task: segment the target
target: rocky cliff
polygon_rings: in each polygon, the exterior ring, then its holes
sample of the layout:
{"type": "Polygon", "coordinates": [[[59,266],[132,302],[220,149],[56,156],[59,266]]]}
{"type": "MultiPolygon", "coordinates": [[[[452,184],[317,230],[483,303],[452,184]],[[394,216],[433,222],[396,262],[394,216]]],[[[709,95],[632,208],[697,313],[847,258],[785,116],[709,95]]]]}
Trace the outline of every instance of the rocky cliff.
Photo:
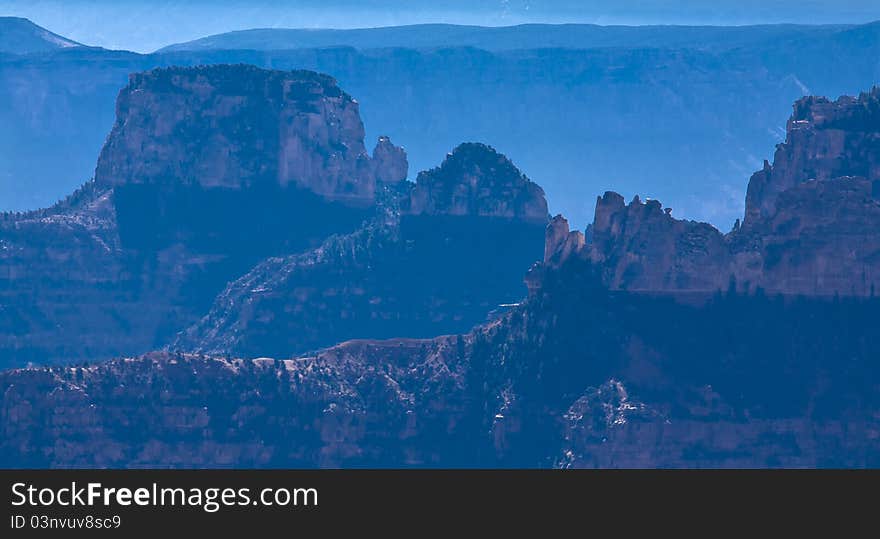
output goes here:
{"type": "Polygon", "coordinates": [[[513,313],[506,326],[486,335],[488,360],[487,372],[503,381],[506,398],[515,404],[494,427],[518,458],[550,458],[556,467],[873,467],[880,457],[877,442],[878,378],[873,350],[877,336],[870,323],[880,307],[876,299],[787,298],[728,291],[694,303],[650,294],[607,290],[602,273],[588,261],[572,257],[559,265],[545,267],[521,317],[513,313]],[[554,447],[555,457],[547,457],[540,448],[554,447]]]}
{"type": "Polygon", "coordinates": [[[122,340],[128,340],[132,350],[147,350],[153,345],[152,336],[163,319],[174,318],[172,307],[167,303],[168,292],[163,286],[174,288],[177,283],[160,284],[143,279],[136,260],[122,253],[111,192],[98,190],[91,181],[65,202],[47,210],[25,214],[3,214],[0,220],[0,314],[2,321],[0,335],[0,364],[7,367],[52,359],[99,357],[123,351],[114,347],[122,340]],[[144,331],[132,331],[127,320],[138,320],[144,331]]]}
{"type": "Polygon", "coordinates": [[[641,201],[638,196],[628,205],[619,194],[609,192],[597,200],[594,221],[589,228],[590,241],[582,248],[568,250],[565,256],[575,254],[601,267],[605,281],[611,288],[647,292],[704,295],[734,285],[747,290],[763,289],[774,293],[827,296],[840,295],[870,296],[880,284],[880,237],[875,233],[880,222],[880,163],[880,88],[854,98],[845,96],[835,101],[811,97],[797,101],[789,123],[786,141],[777,148],[773,164],[768,163],[750,179],[744,220],[726,235],[706,223],[678,220],[656,200],[641,201]]]}
{"type": "Polygon", "coordinates": [[[650,467],[872,467],[880,465],[878,446],[880,381],[873,352],[880,344],[872,323],[880,313],[877,300],[782,300],[738,294],[719,295],[703,306],[689,306],[664,298],[608,290],[586,262],[575,258],[544,272],[539,292],[498,320],[461,335],[422,340],[354,341],[289,360],[239,360],[184,354],[160,353],[98,364],[0,372],[4,392],[0,406],[3,466],[46,466],[311,467],[315,466],[650,467]]]}
{"type": "MultiPolygon", "coordinates": [[[[876,362],[880,305],[873,288],[878,219],[875,178],[878,91],[852,99],[799,101],[775,163],[755,175],[745,222],[726,235],[703,223],[677,220],[659,202],[607,193],[597,200],[594,222],[581,234],[559,215],[548,222],[542,193],[505,158],[486,146],[465,144],[415,183],[382,180],[372,218],[355,231],[324,238],[319,247],[260,259],[217,296],[210,311],[177,341],[176,348],[210,353],[159,352],[98,363],[11,370],[0,373],[0,464],[7,467],[77,466],[284,467],[340,466],[657,467],[880,467],[880,374],[876,362]],[[521,260],[538,258],[527,275],[528,297],[470,331],[461,328],[518,291],[504,284],[521,260]],[[447,331],[454,335],[422,339],[354,340],[314,352],[299,351],[367,331],[377,336],[447,331]],[[230,359],[261,354],[278,358],[230,359]]],[[[126,209],[145,207],[118,198],[123,191],[96,182],[53,210],[4,219],[5,295],[17,299],[4,305],[13,346],[47,340],[54,346],[87,343],[104,352],[136,332],[100,333],[81,318],[93,310],[125,329],[133,322],[180,324],[195,292],[180,284],[181,267],[202,268],[227,257],[231,236],[196,227],[191,212],[169,213],[183,200],[205,202],[212,190],[243,192],[237,188],[197,186],[193,192],[150,180],[161,215],[173,234],[138,236],[126,209]],[[48,274],[49,266],[65,270],[58,286],[27,279],[48,274]],[[40,309],[21,309],[27,291],[37,291],[40,309]]],[[[401,163],[399,153],[382,140],[373,160],[401,163]]],[[[333,201],[341,211],[351,211],[350,201],[333,201]]],[[[330,203],[317,191],[306,201],[330,203]]]]}
{"type": "Polygon", "coordinates": [[[315,250],[264,261],[227,287],[218,297],[209,313],[197,324],[187,330],[172,346],[176,350],[248,357],[266,355],[282,357],[356,338],[427,337],[442,334],[466,332],[504,304],[516,303],[527,293],[522,284],[523,271],[540,258],[548,209],[542,191],[501,154],[482,144],[463,144],[454,149],[439,168],[419,174],[417,184],[402,184],[384,193],[380,215],[354,233],[332,237],[315,250]]]}
{"type": "Polygon", "coordinates": [[[0,254],[0,306],[8,323],[0,336],[0,362],[6,366],[102,357],[156,348],[201,316],[224,285],[267,256],[317,245],[332,233],[352,231],[370,214],[377,173],[392,181],[402,180],[401,155],[387,148],[391,142],[381,141],[384,169],[373,162],[363,149],[363,131],[355,102],[328,77],[314,73],[266,71],[244,66],[217,66],[209,68],[161,69],[132,76],[130,84],[119,93],[117,123],[107,139],[92,180],[75,195],[49,209],[2,216],[0,235],[4,248],[0,254]]]}
{"type": "Polygon", "coordinates": [[[755,173],[749,182],[744,225],[757,225],[779,213],[778,198],[783,193],[811,181],[826,181],[847,177],[856,177],[871,181],[880,180],[880,87],[856,97],[845,96],[833,101],[820,97],[805,97],[794,104],[794,111],[787,124],[786,140],[777,147],[772,165],[766,162],[763,169],[755,173]]]}
{"type": "Polygon", "coordinates": [[[506,218],[545,224],[548,218],[547,205],[543,190],[519,171],[510,160],[490,147],[475,142],[461,145],[448,155],[440,167],[422,172],[418,176],[408,202],[403,208],[404,213],[415,215],[444,215],[506,218]]]}
{"type": "Polygon", "coordinates": [[[116,122],[98,159],[95,175],[97,185],[163,184],[244,190],[263,184],[285,188],[292,185],[329,199],[367,205],[373,201],[377,177],[392,183],[407,178],[405,155],[393,148],[387,138],[380,139],[380,158],[374,162],[364,147],[364,128],[355,100],[339,88],[330,76],[304,71],[271,71],[245,65],[158,69],[133,75],[117,99],[116,122]]]}
{"type": "MultiPolygon", "coordinates": [[[[4,439],[3,465],[59,465],[64,462],[82,466],[281,467],[339,466],[376,463],[377,459],[426,466],[442,464],[446,448],[430,449],[433,444],[456,438],[458,428],[453,408],[465,415],[466,405],[459,400],[461,367],[455,339],[434,344],[401,340],[390,343],[355,343],[301,360],[227,360],[197,356],[154,353],[135,360],[116,360],[99,365],[4,373],[5,396],[2,411],[4,439]],[[60,388],[46,400],[48,388],[60,388]]],[[[465,439],[459,438],[461,454],[467,453],[465,439]]]]}
{"type": "MultiPolygon", "coordinates": [[[[655,200],[630,202],[610,192],[598,199],[593,224],[580,234],[558,215],[545,226],[544,257],[527,275],[528,298],[488,322],[455,335],[426,339],[356,340],[310,353],[286,353],[330,340],[330,327],[356,337],[355,326],[378,332],[455,327],[436,313],[469,313],[466,302],[477,290],[498,280],[487,257],[455,258],[469,249],[499,256],[497,240],[515,249],[524,236],[500,234],[490,224],[537,227],[541,201],[521,194],[539,192],[490,148],[465,145],[415,185],[403,183],[383,188],[379,216],[355,233],[339,235],[302,254],[267,259],[225,289],[209,312],[179,343],[182,348],[224,352],[210,355],[164,352],[88,365],[23,369],[0,373],[0,453],[3,466],[217,466],[782,467],[880,467],[880,371],[877,367],[879,301],[870,290],[877,205],[869,176],[831,176],[795,182],[772,195],[773,202],[725,235],[705,224],[677,220],[655,200]],[[279,359],[228,359],[233,355],[255,356],[262,345],[279,359]],[[509,194],[504,202],[491,201],[492,190],[509,194]],[[697,302],[678,301],[687,292],[701,297],[697,302]]],[[[837,113],[848,140],[870,141],[872,132],[877,92],[820,105],[826,119],[837,113]]],[[[98,197],[73,215],[67,209],[32,217],[84,232],[108,222],[111,208],[98,197]]],[[[875,153],[864,143],[861,150],[845,151],[837,170],[868,175],[875,153]]],[[[90,231],[89,243],[106,237],[90,231]]],[[[817,163],[819,151],[804,150],[817,163]]]]}
{"type": "MultiPolygon", "coordinates": [[[[443,188],[466,194],[470,207],[460,207],[440,189],[418,196],[426,208],[401,219],[399,208],[437,179],[410,184],[405,151],[381,136],[371,157],[365,150],[357,103],[328,76],[306,71],[269,71],[242,65],[160,69],[133,75],[118,97],[117,119],[98,161],[95,178],[70,199],[49,209],[22,214],[3,214],[0,230],[0,315],[8,322],[0,334],[0,366],[101,359],[164,347],[180,332],[240,294],[223,288],[259,282],[245,292],[270,302],[272,315],[247,323],[249,329],[267,325],[278,341],[263,341],[265,348],[290,353],[355,337],[405,335],[430,336],[447,330],[464,331],[502,303],[513,302],[522,294],[521,272],[540,255],[547,206],[540,188],[526,179],[507,159],[484,146],[470,144],[461,168],[440,167],[443,188]],[[301,268],[307,275],[301,283],[278,291],[270,285],[285,275],[279,264],[301,268]],[[461,278],[440,284],[440,271],[461,278]],[[287,315],[297,319],[290,327],[280,323],[287,315]],[[288,335],[281,332],[302,327],[307,331],[288,335]],[[314,307],[313,315],[295,318],[314,307]]],[[[233,321],[204,330],[208,336],[233,321]]],[[[251,337],[268,336],[259,329],[251,337]]]]}

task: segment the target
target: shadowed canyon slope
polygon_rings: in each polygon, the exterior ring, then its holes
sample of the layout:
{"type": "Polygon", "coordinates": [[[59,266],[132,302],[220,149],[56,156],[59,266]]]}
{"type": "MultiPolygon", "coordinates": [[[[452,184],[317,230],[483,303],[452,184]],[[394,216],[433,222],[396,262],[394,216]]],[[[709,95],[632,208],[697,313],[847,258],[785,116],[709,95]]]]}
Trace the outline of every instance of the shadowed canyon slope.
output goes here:
{"type": "MultiPolygon", "coordinates": [[[[442,261],[448,269],[463,268],[456,286],[438,287],[430,297],[433,315],[409,326],[388,315],[381,333],[430,335],[464,329],[484,319],[499,303],[513,301],[522,294],[521,268],[540,256],[543,226],[548,217],[543,191],[523,177],[510,162],[486,146],[470,145],[452,155],[468,155],[469,166],[441,176],[445,182],[408,183],[406,154],[386,137],[380,138],[372,157],[366,152],[357,103],[328,76],[306,71],[280,72],[241,65],[161,69],[134,75],[119,96],[116,121],[97,163],[96,178],[65,201],[49,209],[21,214],[4,214],[0,226],[0,316],[4,321],[0,350],[3,366],[103,358],[160,348],[204,315],[226,285],[260,266],[267,257],[287,257],[332,242],[355,241],[370,231],[357,233],[353,240],[328,238],[378,223],[405,201],[409,214],[402,225],[399,248],[410,264],[371,281],[390,296],[397,292],[401,310],[418,311],[397,283],[404,274],[434,279],[444,266],[436,264],[434,244],[449,245],[442,261]],[[487,252],[495,244],[507,244],[510,258],[502,264],[484,266],[467,257],[487,252]],[[485,234],[469,234],[468,227],[486,220],[485,234]],[[466,315],[457,312],[452,294],[469,305],[466,315]],[[424,194],[435,183],[443,189],[424,194]]],[[[372,337],[371,317],[341,325],[325,315],[323,335],[316,343],[307,339],[278,353],[291,354],[306,345],[328,345],[352,336],[372,337]]],[[[338,301],[348,301],[345,280],[334,284],[328,275],[348,278],[345,257],[333,261],[344,264],[321,276],[321,290],[339,291],[338,301]]],[[[351,296],[373,300],[363,289],[351,290],[351,296]]]]}
{"type": "Polygon", "coordinates": [[[2,409],[4,466],[51,466],[310,467],[314,466],[691,467],[877,467],[879,377],[874,351],[880,344],[873,323],[880,311],[877,300],[833,302],[803,299],[792,303],[763,296],[721,295],[699,309],[663,299],[606,290],[587,262],[571,258],[560,268],[550,268],[527,302],[498,321],[463,335],[422,340],[355,341],[291,360],[230,360],[214,357],[161,353],[95,365],[9,371],[0,375],[5,391],[2,409]]]}
{"type": "Polygon", "coordinates": [[[521,270],[539,259],[548,212],[541,188],[527,179],[508,159],[485,145],[469,143],[458,146],[439,167],[419,174],[415,185],[406,183],[380,201],[381,214],[352,234],[333,236],[315,250],[266,260],[229,285],[218,297],[209,313],[172,345],[175,349],[245,357],[271,356],[282,357],[354,338],[429,337],[440,333],[465,332],[502,304],[518,302],[524,293],[521,270]]]}
{"type": "MultiPolygon", "coordinates": [[[[880,467],[880,371],[877,364],[879,302],[870,291],[878,220],[874,190],[878,149],[877,89],[855,98],[798,100],[785,141],[773,162],[751,177],[745,222],[726,235],[705,224],[676,220],[655,201],[624,203],[622,196],[608,192],[597,201],[594,223],[584,232],[572,231],[560,215],[545,226],[544,259],[528,271],[528,297],[500,317],[462,333],[430,339],[357,340],[287,359],[236,360],[188,353],[160,352],[98,364],[13,370],[2,373],[2,452],[5,466],[248,466],[753,467],[880,467]],[[701,301],[681,301],[698,294],[701,301]]],[[[540,192],[503,158],[482,145],[464,145],[392,200],[401,210],[383,229],[368,225],[301,257],[279,258],[230,286],[195,331],[219,350],[257,346],[262,335],[280,336],[307,327],[295,309],[272,320],[284,305],[336,305],[337,288],[328,299],[310,291],[327,260],[341,260],[358,288],[377,290],[361,270],[383,253],[401,253],[398,243],[407,217],[498,214],[536,224],[544,207],[533,197],[540,192]],[[506,205],[479,196],[487,184],[508,195],[506,205]],[[421,189],[432,194],[433,204],[418,203],[421,189]],[[211,336],[212,320],[224,329],[211,336]]],[[[356,304],[370,303],[343,289],[356,304]]],[[[386,312],[380,303],[370,313],[386,312]]]]}

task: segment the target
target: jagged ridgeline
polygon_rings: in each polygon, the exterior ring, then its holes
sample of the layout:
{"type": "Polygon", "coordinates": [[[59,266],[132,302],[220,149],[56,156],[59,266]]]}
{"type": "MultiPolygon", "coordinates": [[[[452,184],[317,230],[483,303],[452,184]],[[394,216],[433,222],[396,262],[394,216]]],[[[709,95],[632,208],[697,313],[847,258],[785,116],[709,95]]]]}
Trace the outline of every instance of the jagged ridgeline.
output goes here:
{"type": "Polygon", "coordinates": [[[94,179],[76,194],[48,210],[4,215],[0,232],[0,366],[100,359],[162,348],[195,323],[178,345],[263,356],[259,342],[274,354],[285,356],[355,337],[424,336],[467,330],[500,304],[514,302],[526,293],[520,278],[541,252],[543,227],[548,218],[543,192],[490,147],[473,144],[458,148],[442,167],[409,183],[406,152],[381,136],[371,156],[366,150],[358,104],[328,76],[306,71],[269,71],[241,64],[208,67],[159,69],[133,75],[117,99],[117,119],[98,160],[94,179]],[[300,268],[291,274],[279,273],[279,259],[300,268]],[[218,343],[240,341],[248,345],[224,347],[218,343]]]}
{"type": "Polygon", "coordinates": [[[880,285],[880,87],[854,97],[844,96],[835,101],[810,96],[795,102],[785,141],[777,146],[772,166],[769,162],[749,180],[744,221],[726,235],[708,224],[676,219],[658,200],[641,201],[637,195],[629,205],[619,193],[607,192],[597,200],[594,220],[586,232],[590,241],[569,239],[568,223],[554,220],[556,232],[547,257],[558,263],[573,256],[586,258],[601,269],[604,282],[613,289],[705,297],[727,288],[732,280],[740,290],[754,291],[759,288],[775,294],[818,296],[874,296],[880,285]]]}

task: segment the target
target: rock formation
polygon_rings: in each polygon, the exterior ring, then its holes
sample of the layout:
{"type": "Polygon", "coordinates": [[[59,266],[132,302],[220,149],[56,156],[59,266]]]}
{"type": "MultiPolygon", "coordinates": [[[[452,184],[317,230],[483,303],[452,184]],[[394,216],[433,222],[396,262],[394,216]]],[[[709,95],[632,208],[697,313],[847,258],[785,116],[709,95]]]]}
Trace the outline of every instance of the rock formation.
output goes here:
{"type": "Polygon", "coordinates": [[[131,76],[130,84],[119,93],[117,121],[97,162],[96,177],[74,196],[50,209],[2,216],[0,238],[5,247],[0,254],[0,306],[8,322],[0,336],[0,364],[9,365],[102,358],[156,348],[199,317],[225,285],[267,256],[315,246],[331,234],[353,230],[371,213],[377,175],[400,176],[401,161],[386,139],[380,146],[397,159],[385,160],[393,169],[388,172],[366,155],[357,104],[328,77],[314,73],[265,71],[245,66],[216,66],[200,68],[167,68],[131,76]]]}
{"type": "Polygon", "coordinates": [[[752,176],[748,188],[744,225],[756,225],[773,217],[778,212],[777,201],[780,194],[811,181],[827,181],[845,177],[857,177],[872,181],[880,179],[880,87],[856,97],[843,96],[835,102],[822,97],[804,97],[794,104],[794,111],[787,124],[787,139],[777,147],[772,166],[766,160],[763,169],[752,176]]]}
{"type": "MultiPolygon", "coordinates": [[[[344,466],[623,467],[880,467],[880,371],[876,367],[880,301],[873,296],[878,210],[875,191],[878,90],[853,99],[799,101],[775,163],[754,176],[745,221],[726,236],[706,224],[677,220],[655,200],[630,202],[610,191],[597,200],[594,223],[581,235],[560,216],[548,221],[541,190],[489,147],[469,144],[457,148],[438,169],[421,174],[415,185],[400,181],[400,172],[375,177],[379,212],[357,231],[324,239],[319,248],[262,259],[217,298],[209,314],[182,337],[180,348],[223,352],[210,355],[162,352],[98,363],[0,371],[0,465],[7,467],[79,466],[280,467],[344,466]],[[503,297],[494,260],[520,260],[535,231],[539,237],[526,300],[467,332],[454,327],[503,297]],[[451,328],[458,334],[426,339],[354,340],[310,353],[286,353],[331,341],[331,335],[355,336],[364,327],[377,334],[451,328]],[[262,345],[278,358],[230,359],[230,355],[255,355],[262,345]],[[471,310],[467,300],[486,302],[471,310]],[[690,293],[701,301],[679,301],[690,293]]],[[[42,288],[39,296],[54,307],[11,319],[32,340],[37,321],[50,337],[59,319],[68,324],[65,337],[75,345],[95,333],[72,338],[72,315],[60,307],[68,298],[97,313],[112,300],[133,308],[149,302],[157,319],[186,303],[163,288],[183,281],[156,276],[186,274],[179,265],[204,266],[225,252],[210,242],[217,236],[165,211],[179,189],[151,191],[165,220],[150,221],[173,230],[161,241],[126,229],[120,219],[135,206],[119,199],[118,184],[108,191],[95,184],[52,211],[6,219],[2,247],[8,262],[6,295],[37,289],[22,277],[37,255],[47,253],[69,273],[63,287],[42,288]],[[63,250],[60,241],[107,250],[106,260],[63,250]],[[101,289],[103,297],[71,293],[70,279],[101,289]],[[117,250],[139,254],[138,265],[113,265],[117,250]],[[117,287],[116,275],[133,275],[138,288],[117,287]]],[[[401,155],[380,143],[377,161],[399,164],[401,155]]],[[[123,325],[119,310],[106,317],[123,325]]]]}
{"type": "MultiPolygon", "coordinates": [[[[98,161],[94,179],[67,201],[49,209],[23,214],[4,214],[0,222],[0,318],[7,322],[0,334],[0,366],[98,359],[141,353],[168,345],[178,333],[200,320],[215,305],[206,320],[218,320],[198,342],[237,322],[215,314],[222,304],[244,309],[234,314],[246,320],[250,311],[230,298],[238,298],[272,312],[246,324],[252,338],[277,336],[264,346],[288,354],[354,337],[406,335],[429,336],[441,331],[463,331],[486,318],[488,312],[521,296],[521,270],[539,258],[547,208],[541,189],[526,179],[507,159],[482,145],[465,145],[439,169],[415,185],[408,182],[406,153],[381,136],[371,157],[365,150],[357,103],[328,76],[306,71],[269,71],[243,65],[188,68],[166,68],[133,75],[118,98],[117,119],[98,161]],[[398,208],[418,192],[423,209],[401,221],[398,208]],[[425,191],[425,187],[439,185],[470,197],[464,206],[454,206],[444,190],[425,191]],[[306,328],[289,336],[278,332],[306,328]],[[453,280],[442,283],[440,271],[453,280]],[[254,284],[242,293],[235,288],[254,284]],[[292,326],[280,323],[293,316],[292,326]]],[[[214,343],[246,337],[228,333],[213,339],[214,343]]],[[[260,343],[248,341],[253,356],[267,353],[253,347],[260,343]]]]}
{"type": "Polygon", "coordinates": [[[589,260],[604,269],[606,282],[613,288],[648,291],[681,290],[717,290],[719,276],[726,281],[727,275],[724,270],[730,262],[723,236],[711,225],[674,219],[656,200],[640,201],[637,196],[629,205],[624,205],[623,199],[615,193],[607,193],[597,200],[595,220],[592,227],[592,241],[589,247],[589,260]]]}
{"type": "Polygon", "coordinates": [[[378,139],[377,144],[373,152],[373,161],[376,181],[388,184],[393,184],[398,183],[406,179],[409,167],[407,159],[406,152],[401,148],[394,145],[387,136],[383,136],[378,139]]]}
{"type": "Polygon", "coordinates": [[[810,97],[799,100],[789,121],[786,141],[778,146],[773,165],[768,163],[750,179],[745,214],[743,223],[725,236],[708,224],[674,219],[656,200],[640,201],[637,196],[628,206],[620,195],[610,192],[597,199],[594,221],[590,228],[591,241],[582,249],[567,249],[601,267],[606,284],[612,288],[655,293],[707,294],[727,288],[732,282],[744,290],[761,288],[772,293],[828,296],[839,295],[870,296],[880,284],[880,237],[875,233],[880,222],[880,138],[880,88],[854,98],[844,96],[836,101],[810,97]]]}
{"type": "Polygon", "coordinates": [[[880,344],[873,324],[880,312],[878,301],[806,299],[790,302],[754,295],[726,294],[698,307],[642,294],[609,291],[585,261],[573,257],[558,267],[546,267],[538,293],[498,320],[461,335],[420,340],[354,341],[292,359],[235,360],[186,354],[158,353],[96,364],[0,372],[0,384],[7,389],[0,399],[0,453],[3,466],[43,466],[312,467],[316,466],[649,467],[875,467],[880,464],[877,442],[880,381],[872,353],[880,344]]]}
{"type": "Polygon", "coordinates": [[[522,284],[523,271],[540,258],[547,215],[543,192],[504,157],[486,145],[464,144],[454,149],[439,168],[419,175],[419,183],[400,185],[386,193],[382,214],[354,233],[332,237],[312,251],[265,260],[221,292],[209,313],[173,344],[175,350],[247,357],[271,356],[284,357],[355,338],[428,337],[441,334],[466,332],[502,304],[518,303],[526,291],[522,284]]]}
{"type": "MultiPolygon", "coordinates": [[[[286,467],[338,466],[376,463],[376,459],[413,465],[440,464],[441,450],[430,449],[431,440],[454,439],[458,430],[451,408],[466,409],[459,397],[461,369],[453,338],[427,347],[423,342],[402,340],[379,344],[363,342],[323,352],[306,360],[223,360],[196,356],[154,353],[136,360],[115,360],[89,367],[55,367],[49,370],[14,371],[1,374],[5,392],[1,414],[4,430],[2,465],[58,465],[65,462],[81,466],[286,467]],[[47,401],[45,392],[51,387],[60,387],[47,401]],[[163,393],[176,395],[168,401],[158,395],[163,393]]],[[[464,438],[460,442],[461,454],[468,454],[464,438]]]]}
{"type": "Polygon", "coordinates": [[[467,143],[460,146],[446,158],[440,167],[419,174],[411,194],[409,204],[404,206],[403,212],[414,215],[455,215],[508,218],[545,224],[548,218],[547,204],[542,189],[523,175],[511,161],[491,148],[478,143],[467,143]]]}
{"type": "Polygon", "coordinates": [[[556,215],[550,222],[547,227],[546,232],[545,247],[543,261],[546,264],[551,264],[557,258],[564,260],[583,249],[586,241],[584,233],[577,231],[571,231],[569,225],[568,220],[561,215],[556,215]]]}
{"type": "Polygon", "coordinates": [[[379,142],[380,158],[373,164],[364,146],[364,130],[356,101],[338,87],[331,77],[307,71],[271,71],[245,65],[190,68],[174,67],[133,74],[117,100],[116,122],[99,157],[95,174],[97,185],[163,184],[243,190],[264,184],[281,187],[295,186],[329,199],[367,205],[373,201],[377,176],[393,182],[406,178],[405,156],[384,137],[379,142]]]}

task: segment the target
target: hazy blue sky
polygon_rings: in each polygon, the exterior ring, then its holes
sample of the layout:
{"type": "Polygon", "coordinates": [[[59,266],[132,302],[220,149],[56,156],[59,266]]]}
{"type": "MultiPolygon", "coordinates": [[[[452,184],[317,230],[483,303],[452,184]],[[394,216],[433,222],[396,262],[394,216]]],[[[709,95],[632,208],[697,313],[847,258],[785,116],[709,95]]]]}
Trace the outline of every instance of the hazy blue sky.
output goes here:
{"type": "Polygon", "coordinates": [[[345,28],[435,22],[493,25],[507,25],[528,22],[585,22],[601,24],[744,24],[789,22],[804,23],[865,22],[880,19],[880,0],[544,0],[222,0],[209,1],[129,0],[0,0],[0,14],[26,17],[57,33],[88,44],[146,52],[174,43],[232,30],[260,27],[310,28],[319,27],[345,28]]]}

